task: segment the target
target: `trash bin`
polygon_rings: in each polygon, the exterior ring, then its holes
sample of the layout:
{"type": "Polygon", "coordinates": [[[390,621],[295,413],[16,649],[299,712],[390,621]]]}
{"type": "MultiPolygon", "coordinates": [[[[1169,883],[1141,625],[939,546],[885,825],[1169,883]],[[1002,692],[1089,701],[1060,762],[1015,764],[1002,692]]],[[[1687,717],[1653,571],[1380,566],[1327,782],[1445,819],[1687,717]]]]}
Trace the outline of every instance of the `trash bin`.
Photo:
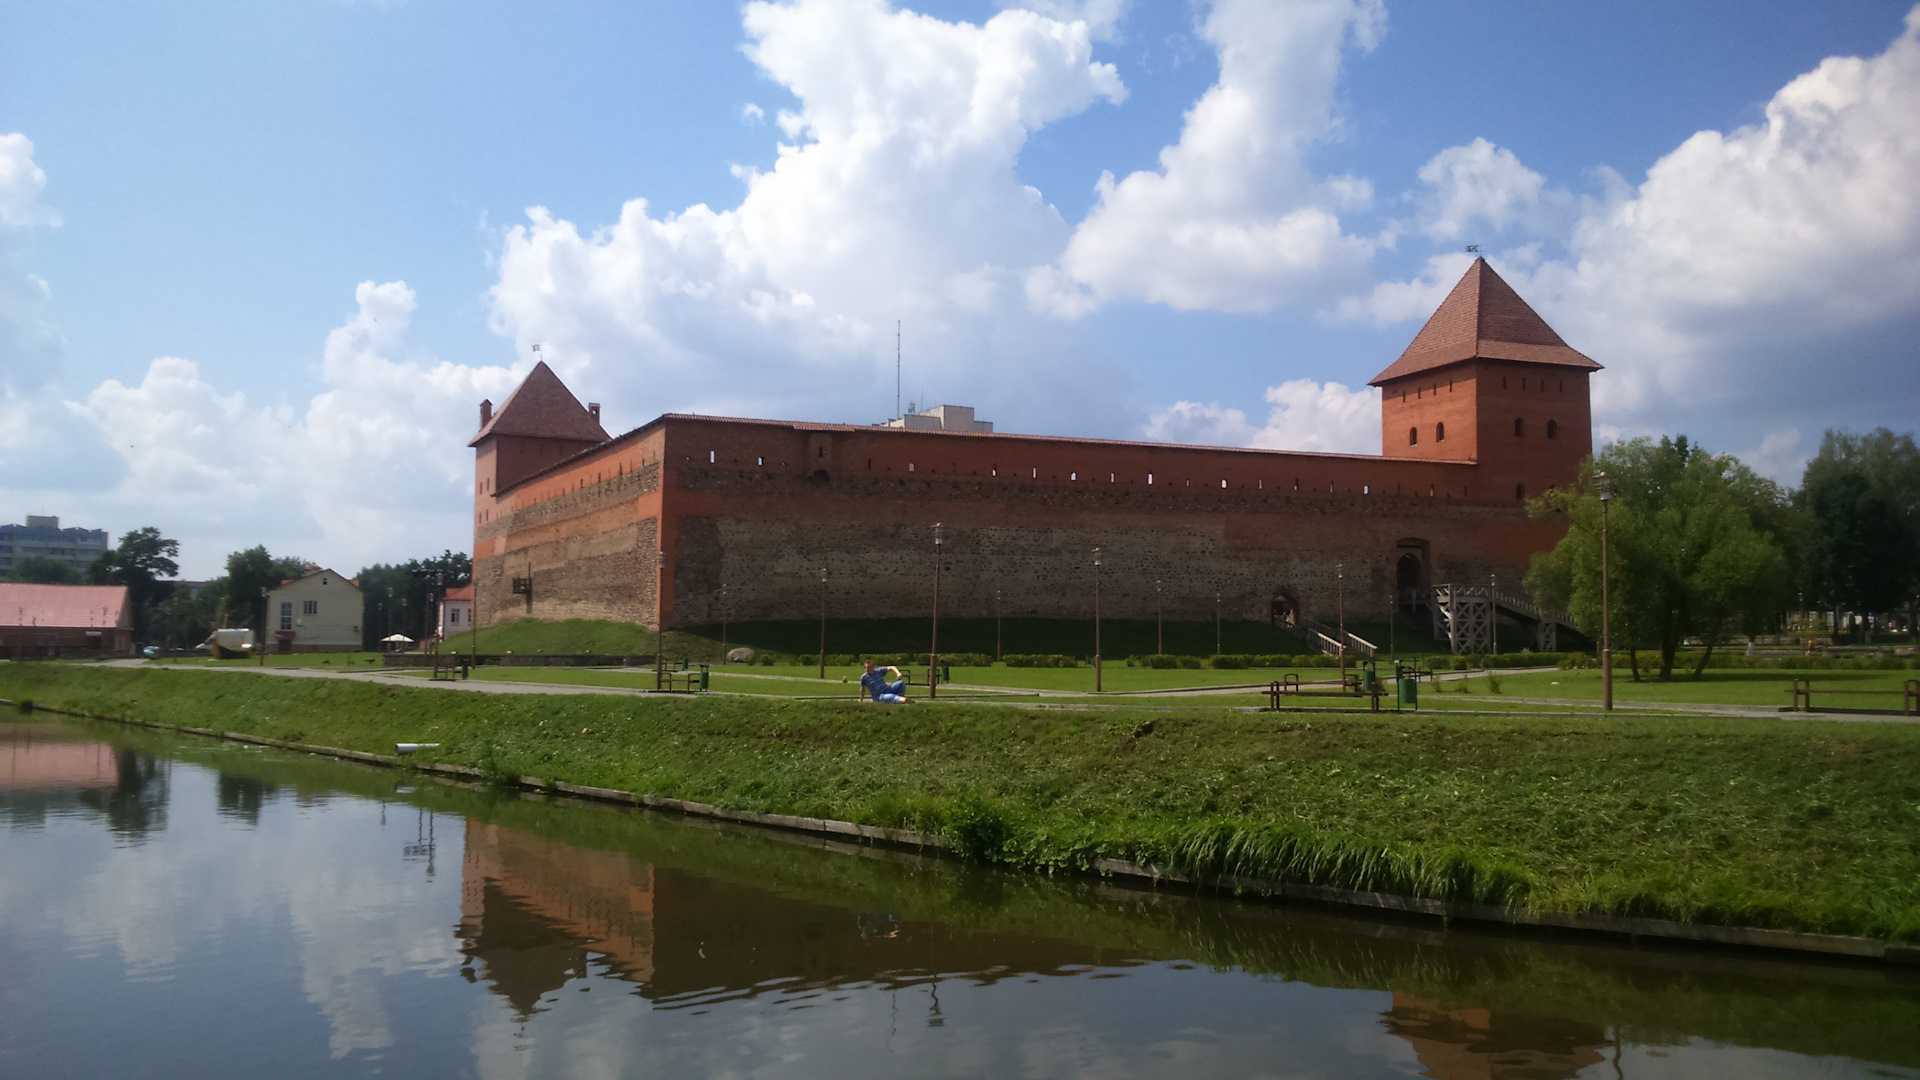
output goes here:
{"type": "Polygon", "coordinates": [[[1376,667],[1374,661],[1368,661],[1362,668],[1362,689],[1365,694],[1372,694],[1378,686],[1378,679],[1376,667]]]}
{"type": "Polygon", "coordinates": [[[699,690],[704,692],[710,689],[710,666],[706,662],[699,665],[699,690]]]}
{"type": "Polygon", "coordinates": [[[1407,677],[1399,679],[1399,701],[1402,706],[1418,709],[1418,678],[1407,677]]]}

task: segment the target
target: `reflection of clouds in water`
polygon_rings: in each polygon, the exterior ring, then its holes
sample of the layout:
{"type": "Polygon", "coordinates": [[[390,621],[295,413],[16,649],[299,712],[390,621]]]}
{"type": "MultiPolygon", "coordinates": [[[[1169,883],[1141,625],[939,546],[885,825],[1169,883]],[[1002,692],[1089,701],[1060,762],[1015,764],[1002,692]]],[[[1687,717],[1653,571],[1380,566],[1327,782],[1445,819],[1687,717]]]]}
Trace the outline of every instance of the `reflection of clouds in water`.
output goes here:
{"type": "Polygon", "coordinates": [[[1581,1080],[1609,1080],[1621,1075],[1639,1080],[1693,1080],[1705,1076],[1737,1077],[1741,1080],[1804,1080],[1815,1077],[1850,1078],[1920,1078],[1920,1070],[1832,1057],[1814,1057],[1782,1051],[1742,1047],[1693,1038],[1684,1043],[1650,1046],[1634,1045],[1630,1029],[1619,1052],[1619,1064],[1617,1072],[1609,1048],[1607,1061],[1588,1067],[1579,1074],[1581,1080]]]}
{"type": "MultiPolygon", "coordinates": [[[[279,963],[278,947],[292,939],[302,991],[327,1020],[329,1052],[336,1058],[392,1045],[389,996],[400,989],[390,978],[404,972],[451,973],[459,964],[457,944],[446,927],[452,904],[429,899],[457,890],[457,875],[427,882],[422,865],[402,863],[400,845],[413,839],[413,808],[396,809],[382,830],[379,804],[348,799],[316,801],[281,794],[266,801],[254,828],[219,811],[215,773],[181,765],[173,772],[172,827],[152,834],[144,845],[117,847],[97,821],[72,816],[50,824],[43,841],[60,847],[60,858],[44,860],[48,874],[0,876],[0,920],[15,928],[38,922],[65,939],[70,954],[82,957],[113,949],[130,979],[168,982],[183,963],[221,964],[229,953],[255,950],[260,954],[229,959],[242,965],[279,963]]],[[[436,866],[459,866],[460,836],[454,828],[437,834],[436,866]]]]}

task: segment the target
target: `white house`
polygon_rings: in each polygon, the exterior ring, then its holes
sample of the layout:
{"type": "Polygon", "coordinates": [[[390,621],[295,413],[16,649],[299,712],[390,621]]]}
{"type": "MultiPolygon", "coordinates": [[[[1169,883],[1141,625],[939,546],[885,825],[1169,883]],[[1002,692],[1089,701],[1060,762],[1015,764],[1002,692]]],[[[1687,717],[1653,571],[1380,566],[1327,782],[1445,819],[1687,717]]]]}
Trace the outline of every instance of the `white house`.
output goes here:
{"type": "Polygon", "coordinates": [[[443,640],[473,630],[475,587],[471,584],[446,589],[439,608],[438,636],[443,640]]]}
{"type": "Polygon", "coordinates": [[[361,625],[363,608],[361,592],[356,582],[329,569],[311,568],[304,576],[286,581],[268,594],[267,617],[267,635],[275,652],[351,651],[363,648],[361,625]]]}

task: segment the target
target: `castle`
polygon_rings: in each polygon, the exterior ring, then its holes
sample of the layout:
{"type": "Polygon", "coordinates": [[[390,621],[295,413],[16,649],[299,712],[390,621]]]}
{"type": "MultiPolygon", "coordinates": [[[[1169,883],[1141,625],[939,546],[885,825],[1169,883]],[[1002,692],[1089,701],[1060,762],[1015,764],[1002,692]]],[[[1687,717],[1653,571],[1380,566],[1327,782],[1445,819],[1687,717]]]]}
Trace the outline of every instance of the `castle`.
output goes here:
{"type": "Polygon", "coordinates": [[[498,410],[482,401],[475,450],[474,574],[479,625],[520,618],[621,620],[651,627],[816,617],[829,594],[835,618],[899,615],[928,609],[935,556],[933,525],[941,522],[942,614],[1086,618],[1098,545],[1103,609],[1109,617],[1195,619],[1269,620],[1331,619],[1337,603],[1350,615],[1383,619],[1390,605],[1425,610],[1437,585],[1498,583],[1517,611],[1528,558],[1557,542],[1564,526],[1527,515],[1525,499],[1573,480],[1592,449],[1589,376],[1601,366],[1566,344],[1485,261],[1477,258],[1397,360],[1369,381],[1383,392],[1380,456],[1271,451],[990,432],[990,425],[855,425],[666,414],[615,438],[601,428],[598,404],[583,405],[541,362],[498,410]]]}

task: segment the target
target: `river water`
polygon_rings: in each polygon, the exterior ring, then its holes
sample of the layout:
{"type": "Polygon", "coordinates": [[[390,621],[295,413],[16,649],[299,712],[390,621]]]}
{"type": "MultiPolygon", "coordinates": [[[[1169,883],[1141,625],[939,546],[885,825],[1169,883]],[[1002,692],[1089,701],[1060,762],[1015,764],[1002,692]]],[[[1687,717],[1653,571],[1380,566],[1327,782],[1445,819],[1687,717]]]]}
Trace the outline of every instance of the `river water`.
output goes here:
{"type": "Polygon", "coordinates": [[[102,725],[0,722],[0,1076],[483,1076],[783,1075],[1426,1076],[1442,1078],[1920,1076],[1920,978],[1882,968],[1492,933],[993,871],[631,811],[460,788],[317,758],[102,725]]]}

